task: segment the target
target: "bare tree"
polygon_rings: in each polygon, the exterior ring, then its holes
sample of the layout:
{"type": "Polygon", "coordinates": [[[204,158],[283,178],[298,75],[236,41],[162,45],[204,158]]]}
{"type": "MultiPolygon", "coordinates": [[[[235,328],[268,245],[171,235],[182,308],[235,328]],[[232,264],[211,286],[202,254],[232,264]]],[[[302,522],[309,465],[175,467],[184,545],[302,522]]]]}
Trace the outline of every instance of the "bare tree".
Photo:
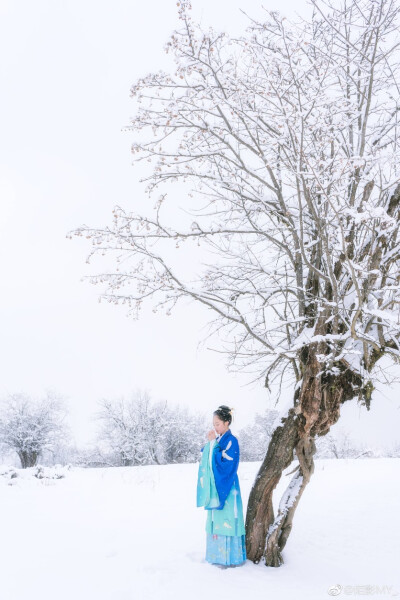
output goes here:
{"type": "Polygon", "coordinates": [[[370,452],[365,448],[355,442],[350,432],[343,428],[335,429],[335,431],[330,433],[323,437],[318,439],[316,444],[317,448],[315,455],[315,458],[358,458],[370,455],[370,452]]]}
{"type": "Polygon", "coordinates": [[[395,443],[388,449],[386,451],[385,455],[392,458],[400,458],[400,444],[396,443],[395,443]]]}
{"type": "Polygon", "coordinates": [[[184,462],[195,462],[198,458],[201,446],[205,436],[206,426],[203,415],[190,414],[187,408],[175,407],[170,407],[167,402],[153,402],[147,392],[137,391],[128,402],[123,398],[115,401],[105,400],[100,401],[101,408],[96,417],[101,423],[101,428],[99,434],[99,441],[104,442],[117,458],[116,464],[121,464],[125,466],[152,464],[162,464],[184,462]]]}
{"type": "Polygon", "coordinates": [[[204,414],[194,413],[189,411],[188,407],[170,407],[162,441],[164,461],[169,464],[174,463],[198,462],[199,458],[200,452],[206,438],[206,434],[209,427],[204,414]]]}
{"type": "Polygon", "coordinates": [[[131,88],[138,107],[130,129],[137,134],[132,149],[139,161],[150,161],[148,193],[160,190],[153,217],[114,207],[114,223],[104,228],[83,226],[68,234],[89,237],[94,245],[88,259],[94,254],[116,253],[117,269],[89,277],[89,281],[109,284],[99,298],[127,305],[129,313],[136,317],[144,300],[170,311],[182,297],[191,298],[214,313],[213,330],[225,335],[228,366],[252,372],[266,384],[293,379],[293,405],[273,435],[250,495],[246,519],[247,558],[257,563],[263,558],[267,566],[280,566],[298,502],[314,470],[315,437],[325,435],[339,418],[342,403],[356,398],[369,409],[375,382],[387,376],[380,367],[382,356],[398,365],[400,332],[399,315],[400,286],[398,237],[400,200],[398,115],[399,79],[398,3],[393,0],[347,0],[333,4],[322,0],[312,0],[313,14],[309,22],[291,23],[276,12],[267,12],[263,22],[252,20],[247,33],[237,39],[212,31],[203,32],[191,19],[189,2],[180,2],[182,29],[174,33],[166,48],[176,59],[176,72],[149,74],[131,88]],[[187,227],[173,223],[176,212],[168,214],[167,182],[174,184],[174,193],[184,193],[193,222],[187,227]],[[271,498],[284,470],[292,464],[294,451],[298,461],[275,516],[271,498]],[[175,245],[198,255],[191,278],[174,258],[175,245]]]}
{"type": "Polygon", "coordinates": [[[258,461],[263,459],[276,426],[280,413],[276,410],[268,410],[261,414],[256,412],[253,422],[240,430],[237,435],[240,443],[240,459],[244,461],[258,461]]]}
{"type": "Polygon", "coordinates": [[[43,398],[36,400],[25,394],[19,393],[11,394],[3,400],[0,415],[0,443],[18,453],[22,468],[36,466],[39,459],[44,453],[55,451],[58,446],[67,439],[69,428],[65,425],[66,410],[62,396],[48,390],[43,398]]]}
{"type": "Polygon", "coordinates": [[[95,417],[101,422],[101,429],[99,433],[99,440],[106,442],[110,449],[120,457],[121,465],[160,464],[160,438],[163,430],[166,407],[166,403],[152,403],[149,394],[138,390],[128,402],[123,398],[113,401],[104,399],[99,402],[101,409],[95,417]]]}

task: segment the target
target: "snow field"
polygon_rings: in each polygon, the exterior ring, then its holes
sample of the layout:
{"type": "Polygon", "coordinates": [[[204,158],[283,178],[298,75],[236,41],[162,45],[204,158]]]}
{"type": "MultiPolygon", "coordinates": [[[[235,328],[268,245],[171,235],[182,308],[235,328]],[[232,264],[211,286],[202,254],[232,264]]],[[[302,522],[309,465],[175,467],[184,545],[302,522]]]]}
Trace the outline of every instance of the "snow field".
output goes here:
{"type": "MultiPolygon", "coordinates": [[[[398,507],[400,472],[400,459],[318,460],[313,477],[301,500],[295,516],[293,529],[283,553],[285,564],[276,569],[247,561],[244,566],[223,570],[205,562],[205,510],[195,507],[198,464],[91,469],[71,468],[62,479],[36,479],[27,471],[17,470],[19,477],[12,479],[0,475],[1,513],[1,563],[4,576],[0,588],[0,600],[143,600],[202,599],[221,594],[234,600],[246,598],[284,600],[329,598],[328,587],[339,584],[345,588],[340,595],[346,597],[359,595],[360,586],[380,586],[379,596],[400,594],[400,577],[396,565],[400,552],[400,518],[398,507]]],[[[240,463],[239,476],[244,507],[260,463],[240,463]]],[[[276,506],[289,478],[284,476],[274,500],[276,506]]]]}

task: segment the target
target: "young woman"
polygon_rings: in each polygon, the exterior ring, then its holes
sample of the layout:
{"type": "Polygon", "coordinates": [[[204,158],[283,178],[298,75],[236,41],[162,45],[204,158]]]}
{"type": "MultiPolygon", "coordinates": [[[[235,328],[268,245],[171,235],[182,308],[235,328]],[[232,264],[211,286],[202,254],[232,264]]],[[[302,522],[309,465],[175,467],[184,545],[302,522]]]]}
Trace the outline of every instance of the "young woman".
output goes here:
{"type": "Polygon", "coordinates": [[[197,489],[197,506],[203,506],[207,510],[206,531],[206,562],[226,567],[240,565],[246,561],[245,532],[241,494],[237,472],[240,454],[238,440],[231,432],[229,427],[232,421],[232,409],[225,405],[221,405],[213,414],[213,423],[214,429],[208,432],[208,441],[202,449],[202,456],[199,466],[197,489]]]}

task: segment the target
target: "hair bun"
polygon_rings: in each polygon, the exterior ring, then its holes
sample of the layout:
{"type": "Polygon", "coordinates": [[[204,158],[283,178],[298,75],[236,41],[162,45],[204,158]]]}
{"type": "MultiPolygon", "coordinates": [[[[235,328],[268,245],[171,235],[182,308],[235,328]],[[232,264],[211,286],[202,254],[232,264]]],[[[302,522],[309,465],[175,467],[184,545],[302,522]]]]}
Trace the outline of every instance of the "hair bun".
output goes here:
{"type": "Polygon", "coordinates": [[[226,405],[220,405],[218,408],[213,414],[216,415],[222,420],[231,424],[233,418],[232,411],[235,410],[226,405]]]}

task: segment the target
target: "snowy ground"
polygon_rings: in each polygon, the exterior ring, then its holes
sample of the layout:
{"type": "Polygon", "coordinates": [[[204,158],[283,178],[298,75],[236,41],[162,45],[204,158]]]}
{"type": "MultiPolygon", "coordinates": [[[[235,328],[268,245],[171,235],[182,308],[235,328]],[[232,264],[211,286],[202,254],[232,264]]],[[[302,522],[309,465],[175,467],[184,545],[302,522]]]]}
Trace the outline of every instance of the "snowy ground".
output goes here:
{"type": "MultiPolygon", "coordinates": [[[[222,570],[205,562],[205,510],[195,507],[198,464],[98,469],[71,468],[62,479],[36,479],[29,469],[11,480],[0,468],[1,514],[0,518],[2,579],[0,585],[0,600],[163,600],[187,598],[203,600],[220,595],[230,600],[261,599],[286,600],[331,598],[327,589],[339,583],[343,588],[339,596],[350,597],[367,594],[376,598],[400,595],[400,575],[397,564],[400,556],[400,516],[399,505],[400,459],[318,460],[313,478],[303,496],[296,514],[292,533],[284,552],[285,565],[276,569],[248,561],[239,568],[222,570]]],[[[239,473],[243,502],[245,508],[251,485],[260,463],[240,463],[239,473]]]]}

